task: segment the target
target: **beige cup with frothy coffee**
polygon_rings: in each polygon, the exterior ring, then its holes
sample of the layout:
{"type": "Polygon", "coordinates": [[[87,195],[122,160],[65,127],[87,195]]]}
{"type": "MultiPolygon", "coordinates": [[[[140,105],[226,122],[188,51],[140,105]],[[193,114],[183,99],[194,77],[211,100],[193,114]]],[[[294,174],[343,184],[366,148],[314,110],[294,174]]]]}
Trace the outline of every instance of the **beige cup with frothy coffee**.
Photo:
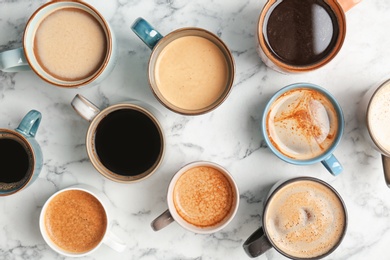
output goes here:
{"type": "Polygon", "coordinates": [[[249,257],[256,257],[264,253],[272,247],[285,256],[294,259],[319,259],[328,255],[338,247],[342,240],[346,232],[347,224],[347,212],[346,207],[342,199],[335,189],[325,182],[316,178],[308,177],[299,177],[276,183],[270,191],[265,203],[262,220],[263,225],[246,240],[243,246],[249,257]]]}
{"type": "Polygon", "coordinates": [[[126,249],[126,245],[110,231],[109,212],[110,203],[108,199],[102,192],[91,186],[83,184],[79,184],[59,191],[54,194],[47,200],[42,209],[40,216],[39,224],[41,233],[45,241],[53,250],[62,255],[69,257],[79,257],[88,255],[96,251],[103,243],[119,253],[126,249]]]}
{"type": "Polygon", "coordinates": [[[153,221],[151,225],[153,230],[157,231],[165,227],[169,224],[175,221],[184,228],[195,233],[206,234],[217,232],[229,224],[234,217],[237,211],[239,203],[239,194],[237,186],[233,178],[228,171],[219,165],[211,162],[200,161],[188,164],[183,167],[175,174],[170,183],[167,194],[168,209],[153,221]]]}

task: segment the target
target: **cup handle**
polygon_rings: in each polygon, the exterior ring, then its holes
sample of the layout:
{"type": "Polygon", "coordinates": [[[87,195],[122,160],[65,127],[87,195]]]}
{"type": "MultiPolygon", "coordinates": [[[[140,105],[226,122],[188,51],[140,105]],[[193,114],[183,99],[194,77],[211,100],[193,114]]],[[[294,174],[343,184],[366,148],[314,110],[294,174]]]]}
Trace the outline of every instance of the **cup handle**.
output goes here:
{"type": "Polygon", "coordinates": [[[131,27],[131,28],[136,35],[151,49],[155,48],[154,47],[163,37],[158,31],[154,29],[154,27],[150,25],[147,21],[140,17],[134,21],[134,22],[131,27]]]}
{"type": "Polygon", "coordinates": [[[383,167],[385,179],[385,181],[388,187],[390,188],[390,158],[382,154],[381,156],[382,160],[383,167]]]}
{"type": "Polygon", "coordinates": [[[322,161],[321,162],[324,166],[332,175],[336,176],[340,174],[343,170],[343,168],[342,166],[333,154],[332,153],[329,157],[322,161]]]}
{"type": "Polygon", "coordinates": [[[42,116],[40,112],[36,110],[30,110],[24,117],[17,128],[16,129],[18,132],[26,136],[30,136],[33,137],[35,136],[39,126],[42,116]]]}
{"type": "Polygon", "coordinates": [[[164,212],[154,220],[153,221],[151,224],[151,226],[154,231],[158,231],[162,229],[174,221],[174,220],[169,210],[167,210],[164,212]]]}
{"type": "Polygon", "coordinates": [[[344,12],[346,12],[356,5],[357,4],[361,2],[363,0],[338,0],[338,2],[341,6],[344,12]]]}
{"type": "Polygon", "coordinates": [[[126,248],[126,244],[117,236],[110,232],[109,232],[105,238],[104,239],[103,243],[105,244],[114,250],[118,252],[123,252],[126,248]]]}
{"type": "Polygon", "coordinates": [[[264,231],[262,227],[258,229],[244,242],[243,247],[248,256],[253,258],[258,256],[264,253],[271,248],[272,248],[272,246],[266,235],[265,236],[264,231]]]}
{"type": "Polygon", "coordinates": [[[16,72],[30,70],[30,68],[26,59],[23,48],[18,48],[16,49],[8,50],[0,53],[0,70],[4,72],[16,72]]]}
{"type": "Polygon", "coordinates": [[[77,94],[73,99],[71,103],[72,106],[75,111],[82,117],[86,120],[90,122],[91,122],[96,115],[100,112],[100,109],[87,99],[83,96],[79,94],[77,94]]]}

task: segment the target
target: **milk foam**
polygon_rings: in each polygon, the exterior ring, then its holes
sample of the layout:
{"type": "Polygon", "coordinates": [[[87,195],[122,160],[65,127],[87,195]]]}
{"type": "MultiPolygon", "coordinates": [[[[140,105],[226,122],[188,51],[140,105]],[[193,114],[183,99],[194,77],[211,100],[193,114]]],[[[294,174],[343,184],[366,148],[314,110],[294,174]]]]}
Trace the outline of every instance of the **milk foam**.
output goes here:
{"type": "Polygon", "coordinates": [[[302,160],[315,158],[323,153],[331,146],[335,139],[338,127],[337,122],[337,114],[331,102],[322,94],[316,90],[305,88],[301,88],[288,91],[275,100],[270,109],[267,116],[267,133],[273,145],[283,154],[291,158],[302,160]]]}
{"type": "Polygon", "coordinates": [[[375,94],[372,99],[370,105],[368,112],[368,126],[371,132],[372,137],[381,147],[383,149],[390,153],[390,132],[388,128],[390,124],[390,83],[387,83],[380,88],[375,94]]]}
{"type": "Polygon", "coordinates": [[[279,249],[292,256],[306,258],[320,256],[330,251],[341,240],[345,225],[345,214],[342,203],[332,190],[321,184],[313,181],[304,180],[289,184],[284,187],[273,197],[272,202],[267,209],[265,213],[266,225],[270,238],[279,249]]]}
{"type": "Polygon", "coordinates": [[[105,34],[102,27],[92,15],[77,8],[66,8],[59,9],[49,14],[40,24],[35,34],[34,47],[34,51],[38,61],[44,70],[56,78],[68,80],[78,80],[85,79],[93,75],[102,64],[106,54],[107,44],[105,34]]]}

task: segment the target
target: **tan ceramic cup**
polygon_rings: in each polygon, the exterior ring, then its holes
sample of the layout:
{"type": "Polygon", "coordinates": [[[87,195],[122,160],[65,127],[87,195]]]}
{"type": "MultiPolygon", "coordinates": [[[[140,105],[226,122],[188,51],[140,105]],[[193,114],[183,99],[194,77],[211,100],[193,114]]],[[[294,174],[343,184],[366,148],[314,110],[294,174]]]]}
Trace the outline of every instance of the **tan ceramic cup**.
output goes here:
{"type": "Polygon", "coordinates": [[[321,67],[322,67],[328,63],[337,55],[343,44],[346,33],[346,19],[345,14],[348,10],[361,1],[362,0],[322,0],[328,4],[336,17],[339,32],[334,44],[334,45],[324,58],[311,64],[300,65],[298,66],[289,64],[283,61],[274,54],[272,52],[267,42],[266,38],[265,25],[271,12],[275,6],[281,2],[280,0],[268,0],[261,11],[258,22],[257,30],[258,48],[257,48],[259,55],[264,63],[269,67],[277,71],[284,73],[298,73],[312,71],[321,67]]]}

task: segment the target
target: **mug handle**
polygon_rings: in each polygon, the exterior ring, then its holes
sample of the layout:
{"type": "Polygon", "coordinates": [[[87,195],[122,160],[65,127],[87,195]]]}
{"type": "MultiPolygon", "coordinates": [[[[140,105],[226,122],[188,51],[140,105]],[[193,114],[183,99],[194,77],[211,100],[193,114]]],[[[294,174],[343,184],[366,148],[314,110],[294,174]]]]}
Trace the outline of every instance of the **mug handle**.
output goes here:
{"type": "Polygon", "coordinates": [[[127,247],[125,243],[117,236],[111,232],[110,231],[104,239],[103,243],[105,244],[114,250],[118,252],[123,252],[126,248],[127,247]]]}
{"type": "Polygon", "coordinates": [[[2,52],[0,52],[0,70],[4,72],[18,72],[23,71],[30,70],[30,68],[26,59],[23,48],[19,48],[15,49],[9,50],[2,52]]]}
{"type": "Polygon", "coordinates": [[[387,185],[390,189],[390,158],[382,154],[381,156],[382,160],[383,167],[385,179],[387,185]]]}
{"type": "Polygon", "coordinates": [[[174,220],[169,210],[168,209],[164,212],[154,220],[153,221],[151,224],[151,226],[154,231],[158,231],[162,229],[173,222],[174,222],[174,220]]]}
{"type": "Polygon", "coordinates": [[[154,27],[150,25],[147,21],[140,17],[139,16],[134,22],[131,27],[132,31],[152,50],[154,47],[163,37],[158,31],[154,29],[154,27]]]}
{"type": "Polygon", "coordinates": [[[357,4],[361,2],[363,0],[338,0],[338,2],[341,6],[344,12],[346,12],[356,5],[357,4]]]}
{"type": "Polygon", "coordinates": [[[83,96],[79,94],[77,94],[73,99],[71,103],[72,106],[75,111],[82,117],[86,120],[90,122],[91,122],[100,111],[101,110],[86,98],[83,96]]]}
{"type": "Polygon", "coordinates": [[[244,242],[243,247],[248,256],[253,258],[258,256],[264,253],[269,250],[272,246],[270,242],[264,232],[263,228],[261,227],[258,229],[244,242]]]}
{"type": "Polygon", "coordinates": [[[26,136],[30,136],[33,137],[35,136],[39,126],[42,116],[40,112],[36,110],[30,110],[24,117],[17,128],[16,129],[18,132],[26,136]]]}
{"type": "Polygon", "coordinates": [[[340,174],[343,170],[343,168],[342,166],[333,154],[330,155],[330,156],[322,161],[321,162],[324,166],[332,175],[336,176],[340,174]]]}

